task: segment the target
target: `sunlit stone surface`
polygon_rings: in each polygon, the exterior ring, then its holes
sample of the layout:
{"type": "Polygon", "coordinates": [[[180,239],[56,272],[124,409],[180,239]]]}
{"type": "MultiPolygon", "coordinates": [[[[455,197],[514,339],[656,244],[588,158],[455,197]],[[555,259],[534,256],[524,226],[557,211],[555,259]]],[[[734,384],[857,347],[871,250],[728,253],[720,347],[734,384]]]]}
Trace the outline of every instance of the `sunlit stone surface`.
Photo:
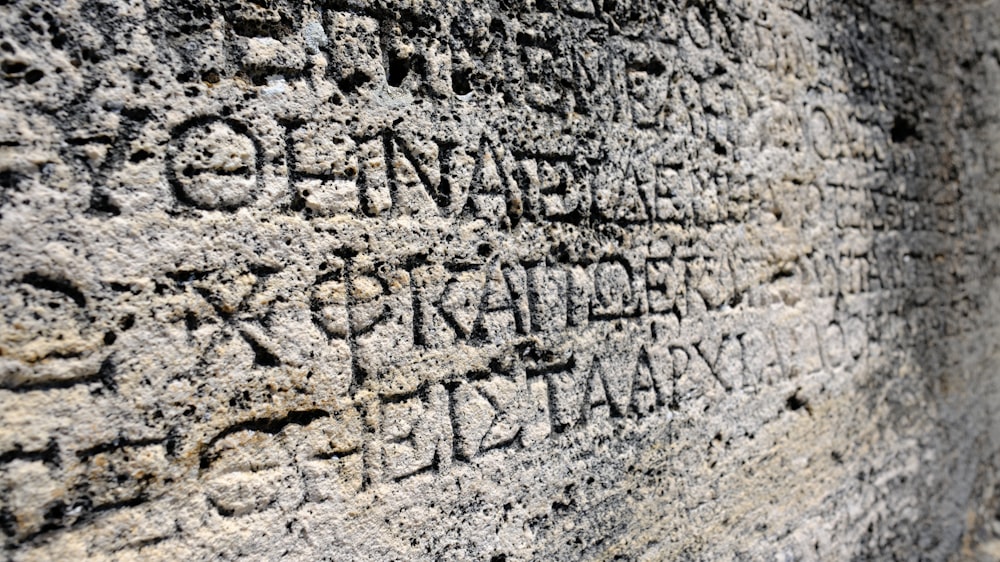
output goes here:
{"type": "Polygon", "coordinates": [[[16,560],[696,560],[999,559],[1000,555],[1000,270],[1000,6],[997,2],[568,0],[414,1],[170,0],[0,1],[0,527],[4,556],[16,560]]]}

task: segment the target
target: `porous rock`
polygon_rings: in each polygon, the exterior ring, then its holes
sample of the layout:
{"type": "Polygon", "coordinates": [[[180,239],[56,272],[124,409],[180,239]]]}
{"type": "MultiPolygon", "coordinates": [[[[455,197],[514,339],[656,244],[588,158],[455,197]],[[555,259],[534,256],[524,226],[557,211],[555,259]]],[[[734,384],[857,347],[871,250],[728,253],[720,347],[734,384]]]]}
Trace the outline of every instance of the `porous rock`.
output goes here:
{"type": "Polygon", "coordinates": [[[1000,354],[1000,5],[996,1],[648,0],[14,0],[0,3],[0,520],[4,556],[14,560],[529,560],[996,559],[1000,554],[1000,385],[996,376],[1000,354]]]}

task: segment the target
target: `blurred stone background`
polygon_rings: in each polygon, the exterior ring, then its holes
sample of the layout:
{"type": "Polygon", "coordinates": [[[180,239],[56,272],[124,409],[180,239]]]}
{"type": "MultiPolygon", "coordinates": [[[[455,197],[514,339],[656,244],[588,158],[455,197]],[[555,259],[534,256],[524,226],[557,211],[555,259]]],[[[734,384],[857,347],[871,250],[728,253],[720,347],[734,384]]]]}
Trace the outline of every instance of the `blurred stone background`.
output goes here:
{"type": "Polygon", "coordinates": [[[327,1],[253,0],[0,1],[0,519],[5,557],[14,560],[96,559],[489,560],[1000,560],[1000,270],[1000,4],[994,1],[658,0],[327,1]]]}

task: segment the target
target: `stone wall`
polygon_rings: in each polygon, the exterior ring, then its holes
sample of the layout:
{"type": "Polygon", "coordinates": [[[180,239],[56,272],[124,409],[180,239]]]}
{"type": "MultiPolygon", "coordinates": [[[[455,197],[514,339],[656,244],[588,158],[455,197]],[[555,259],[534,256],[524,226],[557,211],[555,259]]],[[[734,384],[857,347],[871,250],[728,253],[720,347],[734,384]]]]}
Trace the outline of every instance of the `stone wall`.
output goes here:
{"type": "Polygon", "coordinates": [[[429,0],[49,0],[0,4],[0,518],[5,556],[15,560],[73,559],[512,560],[1000,559],[1000,184],[1000,3],[919,1],[429,0]]]}

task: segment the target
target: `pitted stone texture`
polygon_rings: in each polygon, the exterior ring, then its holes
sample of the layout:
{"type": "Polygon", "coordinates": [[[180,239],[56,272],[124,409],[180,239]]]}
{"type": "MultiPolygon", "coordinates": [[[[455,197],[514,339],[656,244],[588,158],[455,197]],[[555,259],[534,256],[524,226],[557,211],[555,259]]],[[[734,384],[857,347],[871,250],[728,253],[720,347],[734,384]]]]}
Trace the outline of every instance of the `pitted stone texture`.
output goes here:
{"type": "Polygon", "coordinates": [[[995,2],[672,1],[304,2],[280,0],[14,1],[0,4],[0,526],[10,559],[570,560],[583,559],[996,559],[998,548],[1000,257],[1000,103],[1000,6],[995,2]]]}

